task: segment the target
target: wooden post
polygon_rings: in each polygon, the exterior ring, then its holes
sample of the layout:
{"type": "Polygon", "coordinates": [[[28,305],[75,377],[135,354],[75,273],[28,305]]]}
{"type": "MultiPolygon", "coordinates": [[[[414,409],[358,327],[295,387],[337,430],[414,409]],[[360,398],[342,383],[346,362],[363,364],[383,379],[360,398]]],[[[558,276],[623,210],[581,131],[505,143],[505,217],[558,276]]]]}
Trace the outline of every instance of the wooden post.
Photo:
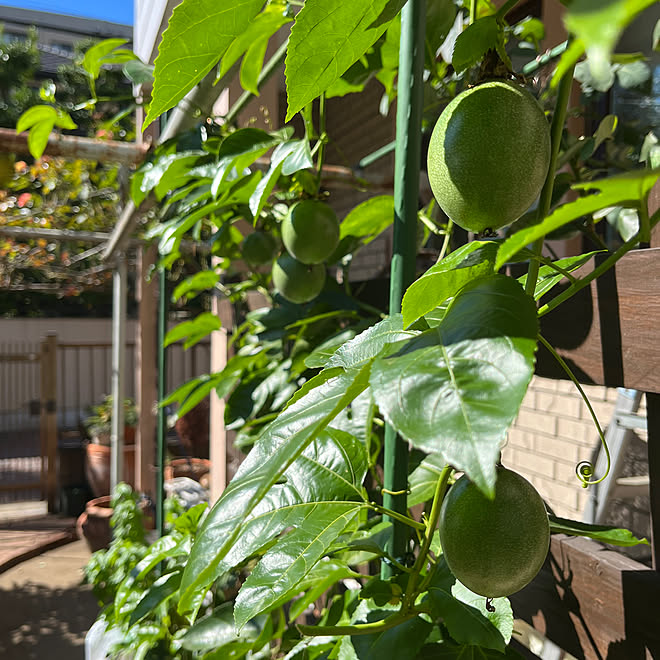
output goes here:
{"type": "Polygon", "coordinates": [[[41,345],[41,359],[40,363],[41,375],[41,415],[40,426],[41,432],[42,466],[41,474],[42,494],[47,499],[48,511],[52,513],[56,511],[57,465],[57,422],[56,407],[57,337],[54,333],[48,335],[41,345]]]}
{"type": "Polygon", "coordinates": [[[136,397],[139,416],[136,438],[136,489],[155,498],[155,445],[156,423],[155,407],[157,403],[157,324],[158,302],[158,280],[156,276],[148,280],[157,257],[157,248],[155,244],[140,252],[137,270],[137,293],[139,308],[139,320],[136,338],[136,397]]]}
{"type": "MultiPolygon", "coordinates": [[[[210,499],[212,504],[218,499],[226,486],[227,478],[227,434],[224,422],[224,413],[225,405],[224,400],[218,397],[213,391],[210,396],[209,455],[211,464],[210,479],[210,499]]],[[[211,363],[210,368],[212,373],[223,370],[227,362],[227,332],[232,326],[232,312],[231,303],[226,299],[215,296],[212,302],[212,311],[220,318],[222,325],[221,329],[211,334],[211,363]]]]}

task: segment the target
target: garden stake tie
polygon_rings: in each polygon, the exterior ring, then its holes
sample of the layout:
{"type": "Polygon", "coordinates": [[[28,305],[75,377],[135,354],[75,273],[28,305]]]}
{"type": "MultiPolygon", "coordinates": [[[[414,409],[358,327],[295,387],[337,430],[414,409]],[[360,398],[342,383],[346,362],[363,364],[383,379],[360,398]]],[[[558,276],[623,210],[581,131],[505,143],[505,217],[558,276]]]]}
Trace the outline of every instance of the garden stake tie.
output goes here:
{"type": "MultiPolygon", "coordinates": [[[[416,228],[419,194],[419,174],[421,158],[421,127],[423,100],[422,81],[424,60],[425,0],[409,0],[402,11],[396,127],[393,254],[391,268],[389,308],[390,314],[400,313],[404,290],[415,280],[416,244],[416,228]]],[[[385,430],[384,455],[384,506],[400,514],[407,514],[407,496],[408,450],[407,443],[398,437],[394,429],[388,425],[385,430]]],[[[407,552],[408,530],[401,522],[392,519],[392,533],[387,548],[390,555],[401,561],[407,552]]],[[[381,578],[386,579],[392,575],[392,567],[383,562],[381,569],[381,578]]]]}

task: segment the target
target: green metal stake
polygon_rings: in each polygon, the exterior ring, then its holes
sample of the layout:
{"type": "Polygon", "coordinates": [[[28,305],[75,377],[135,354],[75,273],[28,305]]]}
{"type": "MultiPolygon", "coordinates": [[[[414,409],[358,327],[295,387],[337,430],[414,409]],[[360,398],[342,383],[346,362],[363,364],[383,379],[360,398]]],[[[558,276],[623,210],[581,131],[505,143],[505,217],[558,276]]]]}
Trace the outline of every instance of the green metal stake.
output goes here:
{"type": "MultiPolygon", "coordinates": [[[[166,453],[166,417],[164,408],[159,407],[157,414],[157,441],[156,464],[156,528],[160,538],[164,533],[164,469],[166,453]]],[[[166,365],[164,341],[166,331],[167,309],[167,301],[166,272],[164,268],[159,268],[159,300],[158,323],[158,381],[157,388],[159,402],[165,398],[166,365]]]]}
{"type": "MultiPolygon", "coordinates": [[[[409,0],[402,10],[399,64],[396,130],[394,207],[395,211],[390,290],[390,314],[401,312],[401,304],[404,291],[415,280],[417,215],[419,200],[419,177],[421,157],[421,131],[423,100],[422,82],[423,78],[425,21],[425,0],[409,0]]],[[[385,432],[384,457],[384,506],[401,514],[407,514],[407,498],[408,450],[407,443],[398,437],[394,429],[388,426],[385,432]]],[[[392,556],[400,560],[406,554],[408,547],[408,531],[402,523],[393,520],[392,534],[387,549],[392,556]]],[[[380,575],[385,579],[392,574],[392,568],[383,562],[380,575]]]]}

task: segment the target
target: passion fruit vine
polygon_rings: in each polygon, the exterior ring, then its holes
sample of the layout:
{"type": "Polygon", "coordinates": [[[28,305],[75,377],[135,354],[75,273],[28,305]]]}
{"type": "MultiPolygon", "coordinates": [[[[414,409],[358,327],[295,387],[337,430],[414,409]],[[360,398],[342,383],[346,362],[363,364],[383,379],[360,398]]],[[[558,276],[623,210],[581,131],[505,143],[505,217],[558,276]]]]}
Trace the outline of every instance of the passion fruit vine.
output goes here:
{"type": "Polygon", "coordinates": [[[481,84],[456,96],[439,117],[430,140],[428,152],[428,175],[432,191],[440,206],[452,221],[467,230],[476,233],[494,231],[515,221],[533,204],[543,186],[549,166],[551,149],[549,124],[539,104],[527,90],[512,82],[498,80],[481,84]]]}
{"type": "Polygon", "coordinates": [[[465,476],[459,478],[449,491],[442,505],[439,523],[439,532],[442,551],[449,567],[457,579],[473,592],[491,598],[507,596],[523,588],[536,576],[544,562],[549,548],[550,532],[548,516],[542,499],[533,486],[519,474],[498,466],[494,500],[490,500],[465,476]]]}

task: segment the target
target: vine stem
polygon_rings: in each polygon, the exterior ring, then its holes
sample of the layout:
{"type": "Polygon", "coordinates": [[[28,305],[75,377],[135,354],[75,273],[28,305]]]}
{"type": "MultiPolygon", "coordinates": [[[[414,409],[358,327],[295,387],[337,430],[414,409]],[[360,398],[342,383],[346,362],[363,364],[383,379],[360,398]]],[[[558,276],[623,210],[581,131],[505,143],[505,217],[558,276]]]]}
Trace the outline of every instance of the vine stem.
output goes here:
{"type": "Polygon", "coordinates": [[[478,0],[471,0],[470,5],[470,12],[469,25],[473,24],[476,19],[478,6],[478,0]]]}
{"type": "Polygon", "coordinates": [[[425,531],[427,527],[422,523],[420,523],[415,520],[390,509],[379,505],[372,501],[369,505],[378,513],[385,515],[411,527],[416,530],[425,531]]]}
{"type": "MultiPolygon", "coordinates": [[[[550,162],[545,182],[540,195],[537,216],[538,222],[546,217],[550,209],[554,184],[554,180],[561,140],[573,79],[574,66],[568,70],[559,83],[558,93],[550,131],[551,139],[551,147],[550,162]]],[[[537,282],[540,264],[537,259],[532,259],[529,265],[525,292],[533,298],[537,282]]],[[[545,239],[541,237],[533,244],[532,252],[540,257],[545,239]]]]}
{"type": "MultiPolygon", "coordinates": [[[[582,482],[583,486],[594,485],[600,483],[608,476],[611,466],[611,459],[610,452],[601,427],[596,415],[586,394],[577,379],[568,365],[547,340],[540,334],[538,336],[539,340],[546,348],[560,365],[565,372],[576,387],[587,407],[596,427],[600,440],[606,455],[607,467],[604,475],[596,480],[590,480],[578,471],[578,477],[582,482]]],[[[588,462],[584,462],[579,465],[592,465],[588,462]]]]}
{"type": "Polygon", "coordinates": [[[420,609],[416,609],[405,613],[397,612],[390,616],[378,621],[361,624],[342,626],[319,626],[297,625],[297,629],[305,636],[335,636],[348,635],[352,636],[378,633],[390,629],[416,617],[426,610],[420,609]]]}
{"type": "Polygon", "coordinates": [[[426,527],[426,531],[423,543],[413,566],[412,572],[409,578],[405,596],[402,605],[401,611],[404,613],[408,611],[413,603],[416,596],[416,587],[422,570],[426,563],[434,532],[439,519],[442,504],[447,488],[449,478],[454,470],[447,464],[443,469],[438,479],[431,509],[426,527]]]}

